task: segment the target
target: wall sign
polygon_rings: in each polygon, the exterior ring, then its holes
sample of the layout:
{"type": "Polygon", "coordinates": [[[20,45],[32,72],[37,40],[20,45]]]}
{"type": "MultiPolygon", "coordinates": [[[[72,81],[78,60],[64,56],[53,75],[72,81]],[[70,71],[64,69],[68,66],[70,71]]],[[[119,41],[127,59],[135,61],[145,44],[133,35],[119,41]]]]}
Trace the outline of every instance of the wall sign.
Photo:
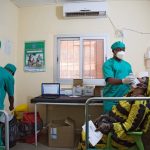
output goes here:
{"type": "Polygon", "coordinates": [[[24,57],[24,71],[33,72],[38,72],[45,71],[45,41],[37,41],[33,42],[25,42],[24,57]]]}

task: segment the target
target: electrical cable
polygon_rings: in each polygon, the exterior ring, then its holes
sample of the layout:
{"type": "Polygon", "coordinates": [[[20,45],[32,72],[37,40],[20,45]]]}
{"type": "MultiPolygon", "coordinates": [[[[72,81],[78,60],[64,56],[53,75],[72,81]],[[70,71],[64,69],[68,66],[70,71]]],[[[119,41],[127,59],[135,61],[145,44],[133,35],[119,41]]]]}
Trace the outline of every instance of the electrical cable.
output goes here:
{"type": "Polygon", "coordinates": [[[117,29],[110,17],[109,17],[107,13],[106,16],[109,20],[114,29],[115,32],[117,29]]]}
{"type": "Polygon", "coordinates": [[[135,32],[141,34],[150,34],[149,32],[143,32],[132,29],[124,27],[121,29],[130,31],[135,32]]]}
{"type": "Polygon", "coordinates": [[[122,42],[123,41],[123,37],[124,37],[123,31],[117,28],[111,19],[108,15],[107,13],[106,16],[109,20],[111,24],[113,27],[114,32],[116,37],[121,38],[122,38],[122,42]]]}
{"type": "Polygon", "coordinates": [[[107,13],[106,16],[110,22],[114,30],[116,36],[121,37],[123,38],[124,34],[123,36],[123,30],[125,30],[133,32],[140,34],[146,35],[145,34],[149,35],[150,33],[150,32],[143,32],[129,28],[124,27],[121,29],[117,28],[110,17],[109,16],[107,13]]]}

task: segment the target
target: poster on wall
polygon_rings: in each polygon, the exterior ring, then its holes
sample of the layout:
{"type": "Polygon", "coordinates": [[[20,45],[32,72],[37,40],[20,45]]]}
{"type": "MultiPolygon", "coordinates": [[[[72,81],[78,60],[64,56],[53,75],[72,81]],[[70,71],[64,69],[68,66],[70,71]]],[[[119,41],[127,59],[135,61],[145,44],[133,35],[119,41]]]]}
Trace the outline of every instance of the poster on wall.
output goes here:
{"type": "Polygon", "coordinates": [[[40,72],[45,71],[45,41],[36,41],[32,42],[25,42],[24,49],[25,47],[24,52],[24,71],[31,72],[40,72]]]}
{"type": "Polygon", "coordinates": [[[12,53],[13,47],[13,42],[12,41],[7,39],[4,39],[0,41],[0,48],[6,55],[10,55],[12,53]]]}

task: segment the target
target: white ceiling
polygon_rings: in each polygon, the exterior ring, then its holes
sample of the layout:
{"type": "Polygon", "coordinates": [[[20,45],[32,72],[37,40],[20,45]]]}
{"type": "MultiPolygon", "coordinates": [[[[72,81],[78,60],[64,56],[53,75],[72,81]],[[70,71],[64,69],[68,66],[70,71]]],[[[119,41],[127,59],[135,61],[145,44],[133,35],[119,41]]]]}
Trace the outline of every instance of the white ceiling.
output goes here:
{"type": "Polygon", "coordinates": [[[27,7],[41,5],[47,5],[56,4],[60,4],[70,2],[95,2],[106,1],[104,0],[9,0],[11,1],[18,7],[27,7]]]}
{"type": "MultiPolygon", "coordinates": [[[[70,2],[93,2],[108,1],[118,1],[116,0],[9,0],[11,1],[18,7],[28,7],[33,6],[44,5],[59,4],[70,2]]],[[[132,0],[133,1],[144,1],[142,0],[132,0]]],[[[128,1],[132,1],[130,0],[128,0],[128,1]]],[[[150,1],[150,0],[146,0],[149,1],[150,1]]],[[[121,0],[117,0],[119,1],[121,0]]]]}

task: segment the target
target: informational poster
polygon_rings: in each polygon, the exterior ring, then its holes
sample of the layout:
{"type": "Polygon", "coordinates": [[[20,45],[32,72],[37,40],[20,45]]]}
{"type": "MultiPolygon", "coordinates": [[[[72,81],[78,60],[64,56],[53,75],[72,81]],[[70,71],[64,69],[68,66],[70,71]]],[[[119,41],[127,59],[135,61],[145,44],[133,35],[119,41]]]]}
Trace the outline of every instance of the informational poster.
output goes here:
{"type": "Polygon", "coordinates": [[[12,45],[12,41],[8,40],[3,40],[3,43],[2,48],[5,53],[5,54],[10,55],[12,51],[13,46],[12,45]]]}
{"type": "Polygon", "coordinates": [[[36,41],[32,42],[25,42],[24,58],[24,71],[33,72],[40,72],[45,71],[45,41],[36,41]]]}
{"type": "Polygon", "coordinates": [[[0,41],[0,48],[6,55],[10,55],[12,53],[13,47],[13,42],[11,40],[7,39],[4,39],[0,41]]]}

